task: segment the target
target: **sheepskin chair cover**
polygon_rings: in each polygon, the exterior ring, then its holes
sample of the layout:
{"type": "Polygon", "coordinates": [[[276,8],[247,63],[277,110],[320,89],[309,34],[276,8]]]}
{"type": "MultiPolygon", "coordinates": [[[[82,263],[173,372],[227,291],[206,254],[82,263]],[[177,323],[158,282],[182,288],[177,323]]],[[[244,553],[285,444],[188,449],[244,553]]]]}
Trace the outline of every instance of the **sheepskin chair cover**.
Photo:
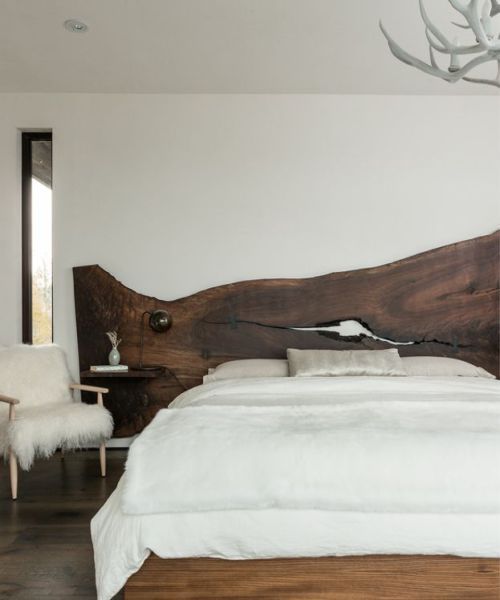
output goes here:
{"type": "Polygon", "coordinates": [[[54,344],[41,346],[21,345],[0,349],[0,393],[20,400],[20,404],[16,405],[16,418],[12,421],[8,421],[8,405],[0,402],[0,452],[6,457],[11,447],[14,452],[20,467],[28,471],[36,457],[49,457],[60,447],[67,449],[74,449],[100,443],[112,436],[113,422],[110,412],[98,405],[90,405],[74,400],[69,387],[71,381],[65,355],[61,348],[54,344]]]}

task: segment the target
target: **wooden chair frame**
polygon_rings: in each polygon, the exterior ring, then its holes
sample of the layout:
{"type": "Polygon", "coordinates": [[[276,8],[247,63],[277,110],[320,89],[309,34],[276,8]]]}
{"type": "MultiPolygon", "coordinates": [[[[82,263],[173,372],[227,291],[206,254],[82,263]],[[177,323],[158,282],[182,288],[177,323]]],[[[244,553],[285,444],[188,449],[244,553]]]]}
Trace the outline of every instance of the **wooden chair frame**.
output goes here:
{"type": "MultiPolygon", "coordinates": [[[[16,501],[18,494],[18,470],[17,459],[13,450],[9,448],[9,467],[12,499],[16,501]]],[[[69,389],[74,390],[93,392],[97,394],[97,404],[103,407],[103,395],[109,392],[109,388],[78,384],[70,384],[69,389]]],[[[9,404],[9,421],[15,421],[15,407],[22,402],[18,399],[13,398],[0,394],[0,401],[9,404]]],[[[99,447],[100,468],[102,477],[106,477],[106,443],[102,442],[99,447]]]]}

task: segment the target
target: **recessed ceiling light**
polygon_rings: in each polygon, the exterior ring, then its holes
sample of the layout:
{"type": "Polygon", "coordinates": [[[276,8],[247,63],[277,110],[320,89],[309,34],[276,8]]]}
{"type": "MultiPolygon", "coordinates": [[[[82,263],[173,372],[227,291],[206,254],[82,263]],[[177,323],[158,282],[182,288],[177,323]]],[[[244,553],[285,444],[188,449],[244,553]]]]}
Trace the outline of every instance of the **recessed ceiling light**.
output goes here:
{"type": "Polygon", "coordinates": [[[88,26],[84,23],[78,20],[74,19],[69,19],[64,22],[64,26],[68,31],[78,33],[82,33],[87,31],[88,30],[88,26]]]}

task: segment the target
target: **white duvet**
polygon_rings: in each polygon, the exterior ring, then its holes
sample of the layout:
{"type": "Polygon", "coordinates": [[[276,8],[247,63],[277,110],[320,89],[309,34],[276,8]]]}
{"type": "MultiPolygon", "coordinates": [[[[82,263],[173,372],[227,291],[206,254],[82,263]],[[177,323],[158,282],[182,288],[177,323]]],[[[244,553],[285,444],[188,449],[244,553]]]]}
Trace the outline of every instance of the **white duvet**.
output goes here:
{"type": "Polygon", "coordinates": [[[172,409],[161,411],[132,446],[123,482],[92,522],[99,599],[106,600],[116,593],[152,550],[161,557],[210,556],[237,559],[262,557],[381,553],[413,553],[500,556],[500,403],[498,381],[472,378],[349,378],[238,380],[216,382],[190,390],[175,401],[172,409]]]}

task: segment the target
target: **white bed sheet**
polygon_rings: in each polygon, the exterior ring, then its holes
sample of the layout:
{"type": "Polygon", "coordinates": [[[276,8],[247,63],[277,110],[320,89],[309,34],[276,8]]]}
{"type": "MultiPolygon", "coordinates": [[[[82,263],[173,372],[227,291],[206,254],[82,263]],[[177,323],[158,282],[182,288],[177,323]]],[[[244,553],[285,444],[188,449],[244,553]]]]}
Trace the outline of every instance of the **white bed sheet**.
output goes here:
{"type": "Polygon", "coordinates": [[[242,559],[377,554],[452,554],[461,556],[500,557],[500,514],[407,514],[288,510],[234,511],[136,516],[124,515],[121,510],[122,480],[115,491],[92,521],[92,535],[95,557],[98,600],[110,600],[123,586],[128,578],[139,569],[151,552],[163,558],[211,557],[237,560],[242,559]]]}

